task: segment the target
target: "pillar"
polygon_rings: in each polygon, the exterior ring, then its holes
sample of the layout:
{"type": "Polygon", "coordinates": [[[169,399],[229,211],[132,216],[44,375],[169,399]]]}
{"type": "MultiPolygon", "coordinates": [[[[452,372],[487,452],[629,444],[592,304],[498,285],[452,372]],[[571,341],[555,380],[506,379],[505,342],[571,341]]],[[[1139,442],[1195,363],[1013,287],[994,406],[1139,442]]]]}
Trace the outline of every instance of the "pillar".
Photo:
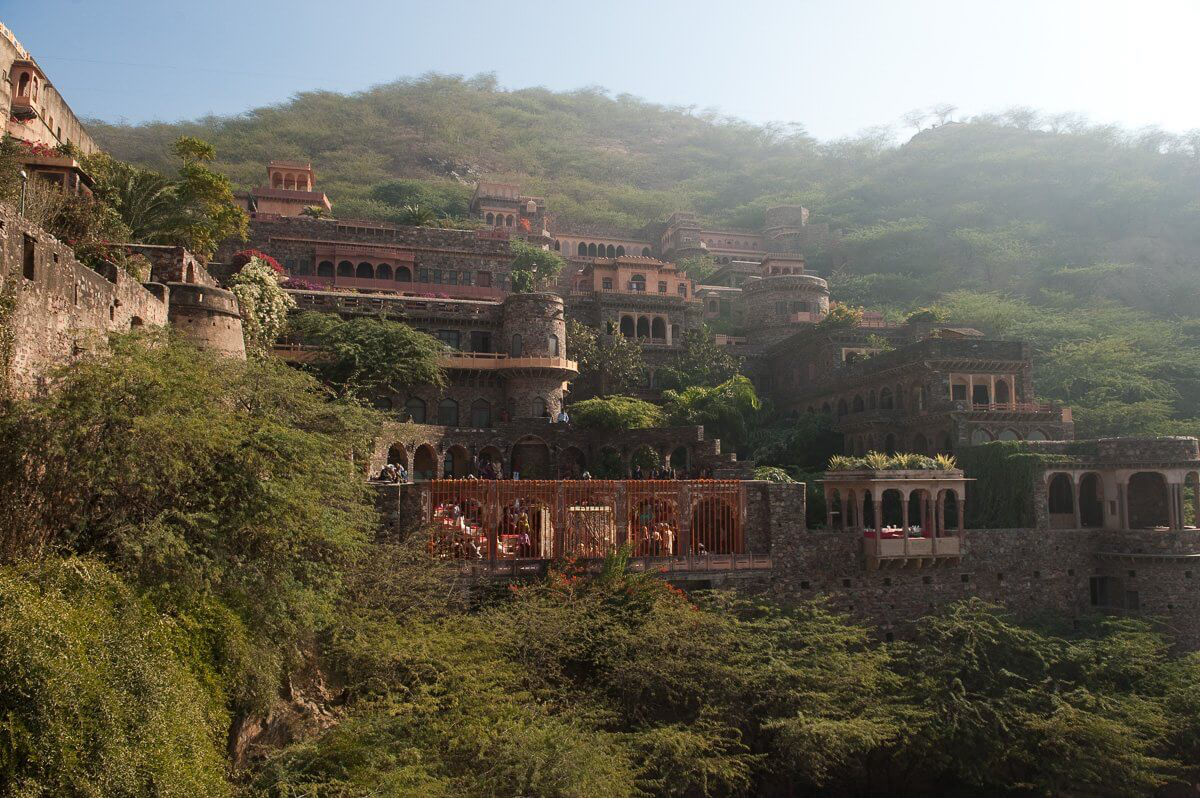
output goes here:
{"type": "Polygon", "coordinates": [[[1118,491],[1118,505],[1120,524],[1122,530],[1129,530],[1129,523],[1127,501],[1127,496],[1128,484],[1127,477],[1125,482],[1118,483],[1117,489],[1118,491]]]}
{"type": "Polygon", "coordinates": [[[968,374],[967,397],[968,409],[973,409],[973,375],[968,374]]]}
{"type": "Polygon", "coordinates": [[[989,404],[995,404],[995,375],[989,375],[989,404]]]}
{"type": "Polygon", "coordinates": [[[934,527],[935,535],[940,535],[944,533],[945,529],[945,491],[939,491],[937,496],[935,512],[935,518],[934,527]]]}
{"type": "Polygon", "coordinates": [[[1073,494],[1073,503],[1074,529],[1081,529],[1080,490],[1080,485],[1076,474],[1071,475],[1073,494]]]}
{"type": "Polygon", "coordinates": [[[902,494],[902,527],[905,537],[907,538],[909,534],[909,501],[911,497],[911,493],[907,494],[902,494]]]}
{"type": "Polygon", "coordinates": [[[882,532],[882,502],[881,498],[876,498],[873,492],[869,495],[873,504],[876,539],[881,538],[882,532]]]}
{"type": "Polygon", "coordinates": [[[956,497],[958,516],[958,531],[960,534],[964,532],[965,528],[965,495],[962,497],[956,497]]]}
{"type": "MultiPolygon", "coordinates": [[[[828,488],[824,488],[824,492],[826,507],[826,529],[833,529],[833,518],[832,493],[828,488]]],[[[844,527],[844,510],[841,518],[843,529],[844,527]]]]}

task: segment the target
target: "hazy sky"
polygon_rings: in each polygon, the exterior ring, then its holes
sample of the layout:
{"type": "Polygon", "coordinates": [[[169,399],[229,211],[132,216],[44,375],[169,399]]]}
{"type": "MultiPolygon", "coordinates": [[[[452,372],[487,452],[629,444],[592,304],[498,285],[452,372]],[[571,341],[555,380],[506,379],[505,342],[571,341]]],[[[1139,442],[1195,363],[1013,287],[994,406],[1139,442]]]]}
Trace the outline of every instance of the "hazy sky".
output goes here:
{"type": "Polygon", "coordinates": [[[1157,125],[1172,131],[1200,128],[1196,86],[1200,3],[1196,0],[1003,0],[790,0],[723,2],[656,0],[465,2],[461,0],[32,0],[0,0],[0,18],[35,56],[80,116],[135,122],[233,114],[315,88],[346,92],[429,71],[466,74],[494,71],[503,86],[570,89],[594,84],[661,103],[709,108],[757,122],[797,122],[821,139],[851,135],[868,126],[891,123],[913,108],[949,101],[968,114],[1027,105],[1054,112],[1079,111],[1093,120],[1135,127],[1157,125]]]}

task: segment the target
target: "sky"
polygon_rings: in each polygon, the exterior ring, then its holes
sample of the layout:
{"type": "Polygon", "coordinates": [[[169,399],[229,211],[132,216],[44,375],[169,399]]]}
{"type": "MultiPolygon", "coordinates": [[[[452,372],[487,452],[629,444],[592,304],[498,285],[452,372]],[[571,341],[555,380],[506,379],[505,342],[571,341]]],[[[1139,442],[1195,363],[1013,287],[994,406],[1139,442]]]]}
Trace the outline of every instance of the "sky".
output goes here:
{"type": "Polygon", "coordinates": [[[541,86],[560,91],[595,85],[662,104],[714,110],[757,123],[797,123],[822,140],[851,136],[875,126],[899,123],[906,112],[946,102],[957,106],[959,117],[1017,106],[1083,114],[1092,121],[1136,128],[1154,125],[1175,133],[1200,127],[1200,103],[1196,102],[1200,0],[878,0],[602,1],[332,0],[0,0],[0,19],[30,51],[80,117],[132,123],[236,114],[311,90],[349,92],[431,71],[467,75],[493,71],[504,88],[541,86]]]}

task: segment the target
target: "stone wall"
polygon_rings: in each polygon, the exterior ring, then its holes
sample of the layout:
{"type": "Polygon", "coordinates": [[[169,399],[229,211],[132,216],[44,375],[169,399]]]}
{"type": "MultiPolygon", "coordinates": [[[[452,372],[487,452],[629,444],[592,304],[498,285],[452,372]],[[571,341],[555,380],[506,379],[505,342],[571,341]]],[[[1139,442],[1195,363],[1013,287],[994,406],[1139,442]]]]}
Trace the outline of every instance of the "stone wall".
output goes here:
{"type": "Polygon", "coordinates": [[[101,274],[78,262],[71,249],[40,228],[19,217],[11,207],[0,205],[0,313],[8,317],[0,320],[3,365],[9,388],[15,395],[26,395],[38,391],[55,368],[65,365],[84,352],[103,343],[105,334],[141,326],[162,326],[168,322],[167,288],[159,285],[150,290],[122,270],[107,266],[101,274]]]}
{"type": "Polygon", "coordinates": [[[186,283],[216,287],[220,284],[208,271],[206,267],[188,250],[181,246],[134,244],[125,244],[125,248],[131,252],[145,256],[151,263],[151,281],[158,283],[186,283]]]}
{"type": "Polygon", "coordinates": [[[170,296],[169,321],[182,336],[197,346],[234,357],[244,358],[246,354],[239,304],[233,292],[212,286],[182,283],[169,283],[170,296]]]}

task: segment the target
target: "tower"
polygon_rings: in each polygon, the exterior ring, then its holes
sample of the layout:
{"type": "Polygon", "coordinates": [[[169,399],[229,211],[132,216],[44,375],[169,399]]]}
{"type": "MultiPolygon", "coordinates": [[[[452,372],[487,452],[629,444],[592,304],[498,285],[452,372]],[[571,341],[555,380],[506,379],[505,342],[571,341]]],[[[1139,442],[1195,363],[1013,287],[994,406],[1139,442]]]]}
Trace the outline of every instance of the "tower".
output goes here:
{"type": "Polygon", "coordinates": [[[506,398],[510,415],[513,419],[555,417],[562,407],[566,381],[578,373],[575,364],[566,359],[566,328],[563,301],[558,295],[544,293],[511,294],[504,300],[501,345],[505,358],[502,369],[506,385],[506,398]]]}

